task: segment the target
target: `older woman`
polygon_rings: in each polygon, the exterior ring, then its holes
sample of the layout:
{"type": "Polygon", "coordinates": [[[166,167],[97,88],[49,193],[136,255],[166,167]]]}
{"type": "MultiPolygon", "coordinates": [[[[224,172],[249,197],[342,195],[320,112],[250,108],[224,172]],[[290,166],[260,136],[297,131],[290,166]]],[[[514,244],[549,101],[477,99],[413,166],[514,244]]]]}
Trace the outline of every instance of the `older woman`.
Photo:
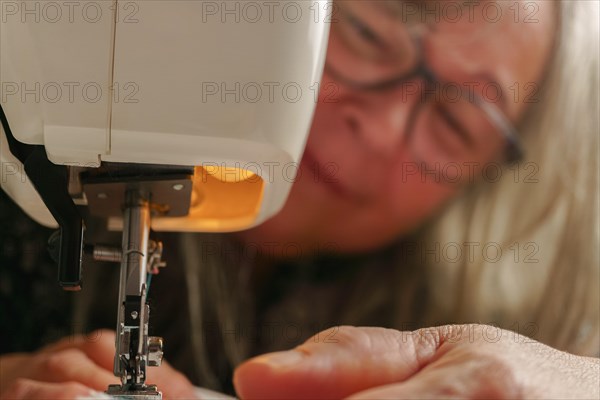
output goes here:
{"type": "MultiPolygon", "coordinates": [[[[326,67],[315,117],[300,172],[283,212],[259,227],[233,235],[181,235],[180,264],[184,266],[188,298],[180,303],[190,319],[190,334],[181,334],[186,345],[171,359],[194,383],[227,391],[232,370],[237,366],[233,382],[241,398],[434,398],[459,397],[546,398],[599,398],[600,350],[598,228],[598,2],[582,1],[449,2],[445,1],[364,1],[339,1],[334,8],[326,67]]],[[[103,390],[110,381],[112,335],[104,330],[93,338],[64,341],[35,353],[2,357],[2,385],[6,398],[82,395],[90,388],[103,390]]],[[[191,383],[167,366],[154,376],[168,397],[190,397],[191,383]]]]}

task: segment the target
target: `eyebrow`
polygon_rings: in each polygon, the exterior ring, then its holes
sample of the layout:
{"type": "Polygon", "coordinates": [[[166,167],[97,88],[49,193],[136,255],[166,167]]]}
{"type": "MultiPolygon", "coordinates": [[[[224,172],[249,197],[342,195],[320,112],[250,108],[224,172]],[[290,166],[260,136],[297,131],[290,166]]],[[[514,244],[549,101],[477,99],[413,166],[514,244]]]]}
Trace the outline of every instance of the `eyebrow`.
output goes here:
{"type": "Polygon", "coordinates": [[[384,9],[384,11],[390,12],[395,15],[399,15],[402,9],[401,6],[402,3],[405,3],[405,0],[375,0],[375,3],[379,5],[380,8],[384,9]]]}
{"type": "Polygon", "coordinates": [[[406,12],[406,5],[411,4],[417,7],[422,7],[427,0],[358,0],[361,1],[371,1],[383,12],[389,15],[394,18],[404,18],[402,13],[406,12]]]}

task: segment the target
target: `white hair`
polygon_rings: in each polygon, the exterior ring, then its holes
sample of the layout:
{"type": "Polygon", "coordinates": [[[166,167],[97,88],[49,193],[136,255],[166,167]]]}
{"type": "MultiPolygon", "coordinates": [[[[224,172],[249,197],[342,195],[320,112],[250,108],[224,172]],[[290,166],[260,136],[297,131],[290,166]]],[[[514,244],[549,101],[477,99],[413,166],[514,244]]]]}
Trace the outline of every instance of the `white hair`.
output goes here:
{"type": "Polygon", "coordinates": [[[426,265],[434,313],[427,318],[432,321],[473,322],[492,323],[530,335],[537,340],[572,352],[597,356],[600,348],[600,282],[598,194],[599,188],[599,114],[599,2],[578,0],[558,2],[560,24],[553,60],[539,96],[540,101],[531,108],[519,128],[526,150],[526,159],[515,169],[505,169],[500,182],[485,182],[473,188],[451,204],[421,239],[426,243],[458,243],[476,250],[454,262],[443,259],[426,265]],[[499,248],[503,257],[495,255],[499,248]]]}

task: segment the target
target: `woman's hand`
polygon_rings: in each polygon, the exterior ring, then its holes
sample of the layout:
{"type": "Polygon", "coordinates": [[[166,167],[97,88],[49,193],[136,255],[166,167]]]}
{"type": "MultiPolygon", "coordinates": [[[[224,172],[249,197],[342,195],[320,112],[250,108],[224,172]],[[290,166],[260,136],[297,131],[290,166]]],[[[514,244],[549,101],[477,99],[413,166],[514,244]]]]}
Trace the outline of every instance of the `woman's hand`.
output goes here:
{"type": "MultiPolygon", "coordinates": [[[[19,353],[0,356],[0,399],[74,399],[78,397],[90,396],[93,390],[101,392],[106,390],[109,384],[117,384],[120,380],[113,375],[113,360],[115,352],[115,335],[113,331],[102,330],[83,336],[79,335],[65,338],[34,353],[19,353]]],[[[194,386],[181,374],[164,362],[157,368],[148,368],[148,383],[156,384],[166,399],[194,399],[194,386]]]]}
{"type": "Polygon", "coordinates": [[[516,333],[485,325],[457,325],[424,329],[412,332],[404,332],[380,328],[339,327],[322,332],[293,350],[262,355],[244,363],[235,371],[234,382],[239,396],[244,399],[259,398],[350,398],[355,399],[446,398],[600,398],[600,359],[581,357],[559,351],[516,333]]]}

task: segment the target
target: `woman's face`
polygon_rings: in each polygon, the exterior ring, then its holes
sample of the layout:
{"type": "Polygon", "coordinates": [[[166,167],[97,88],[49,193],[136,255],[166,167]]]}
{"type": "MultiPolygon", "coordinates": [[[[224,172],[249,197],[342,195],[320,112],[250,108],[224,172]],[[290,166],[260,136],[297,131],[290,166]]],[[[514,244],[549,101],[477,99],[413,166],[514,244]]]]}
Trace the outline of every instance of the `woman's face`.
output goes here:
{"type": "Polygon", "coordinates": [[[326,64],[337,69],[326,68],[321,85],[321,93],[297,180],[282,211],[273,218],[259,226],[238,234],[242,240],[284,246],[290,243],[301,245],[304,252],[318,251],[324,247],[345,252],[362,252],[380,247],[415,228],[459,192],[461,186],[449,183],[444,174],[455,173],[445,169],[445,165],[461,166],[460,173],[471,181],[480,180],[482,163],[503,159],[504,141],[501,135],[491,136],[474,150],[477,163],[470,167],[435,152],[434,146],[424,145],[426,136],[452,147],[455,143],[447,124],[436,122],[440,120],[416,88],[422,87],[422,78],[415,77],[398,86],[381,90],[361,90],[340,79],[373,80],[391,78],[390,71],[404,71],[402,58],[416,57],[414,51],[396,49],[394,41],[406,43],[405,21],[411,23],[438,19],[423,41],[423,59],[440,80],[454,82],[494,103],[512,123],[517,122],[535,96],[551,51],[557,25],[554,1],[499,2],[488,6],[489,1],[479,1],[477,6],[462,10],[462,16],[457,20],[456,7],[464,1],[421,1],[405,3],[400,14],[395,3],[364,0],[341,2],[334,9],[326,64]],[[427,158],[441,161],[428,173],[418,166],[427,158]],[[437,14],[422,14],[421,4],[437,14]],[[480,39],[473,39],[475,26],[479,26],[480,39]],[[412,120],[413,126],[408,141],[407,134],[412,120]],[[414,123],[417,111],[420,123],[414,123]]]}

